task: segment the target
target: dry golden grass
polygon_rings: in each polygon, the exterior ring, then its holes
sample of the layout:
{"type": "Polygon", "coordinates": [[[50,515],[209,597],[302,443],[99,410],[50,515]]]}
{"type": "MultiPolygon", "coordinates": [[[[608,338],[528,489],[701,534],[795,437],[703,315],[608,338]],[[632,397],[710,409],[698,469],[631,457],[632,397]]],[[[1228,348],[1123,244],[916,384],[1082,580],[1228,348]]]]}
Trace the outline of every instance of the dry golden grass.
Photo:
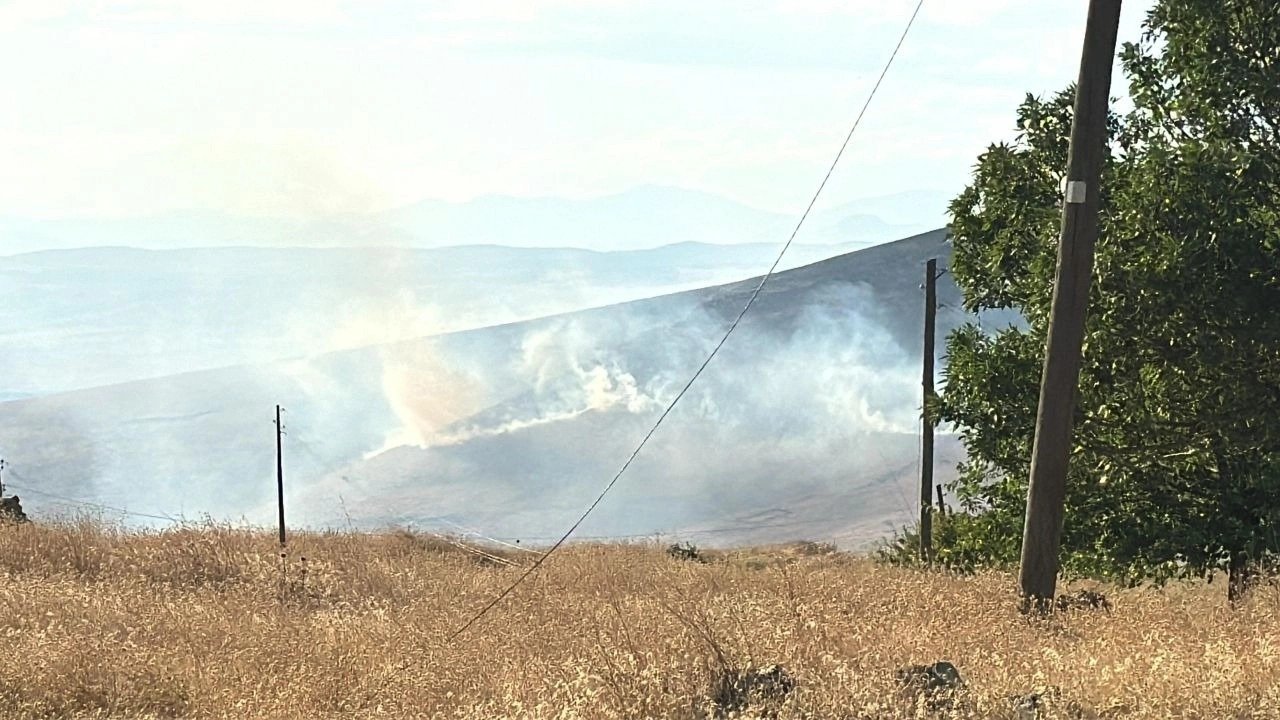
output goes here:
{"type": "Polygon", "coordinates": [[[0,527],[0,715],[7,717],[207,717],[710,718],[714,677],[726,665],[747,668],[778,663],[795,679],[796,687],[779,707],[754,702],[744,714],[775,712],[779,718],[844,719],[928,716],[924,705],[899,691],[893,671],[908,664],[953,661],[969,684],[949,717],[1017,718],[1006,696],[1057,685],[1062,702],[1042,717],[1074,717],[1064,708],[1073,701],[1101,718],[1280,718],[1280,595],[1262,589],[1242,611],[1228,611],[1220,587],[1176,587],[1163,591],[1106,589],[1115,606],[1113,614],[1086,612],[1030,623],[1017,614],[1010,577],[998,574],[961,578],[878,566],[866,560],[808,550],[726,553],[707,564],[675,561],[653,546],[572,546],[558,555],[483,622],[455,641],[448,634],[521,571],[483,561],[448,544],[408,533],[299,535],[291,539],[285,584],[272,535],[218,527],[192,527],[164,533],[132,534],[81,521],[60,526],[0,527]]]}

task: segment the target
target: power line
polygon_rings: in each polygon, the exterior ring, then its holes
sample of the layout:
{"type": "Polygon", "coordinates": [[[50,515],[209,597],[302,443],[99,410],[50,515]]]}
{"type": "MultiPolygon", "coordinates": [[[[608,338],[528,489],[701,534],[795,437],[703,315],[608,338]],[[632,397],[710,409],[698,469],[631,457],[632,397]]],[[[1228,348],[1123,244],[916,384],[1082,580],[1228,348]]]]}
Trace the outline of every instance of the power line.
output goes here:
{"type": "MultiPolygon", "coordinates": [[[[105,504],[88,501],[39,490],[25,485],[20,485],[9,482],[8,486],[23,492],[56,500],[74,505],[94,508],[131,516],[168,521],[172,523],[182,523],[180,519],[169,516],[139,512],[105,504]]],[[[11,475],[20,476],[10,468],[11,475]]]]}
{"type": "Polygon", "coordinates": [[[517,568],[519,564],[497,555],[490,553],[478,548],[468,545],[456,539],[443,534],[428,531],[428,534],[450,545],[488,560],[495,563],[517,568]]]}
{"type": "MultiPolygon", "coordinates": [[[[667,537],[674,538],[725,534],[739,532],[747,532],[756,530],[794,527],[810,524],[809,520],[798,519],[792,521],[769,523],[746,524],[735,526],[726,526],[701,530],[681,530],[653,531],[648,533],[576,536],[582,540],[624,540],[667,537]]],[[[560,536],[534,536],[524,538],[532,541],[554,539],[560,536]]]]}
{"type": "MultiPolygon", "coordinates": [[[[704,529],[656,529],[646,532],[625,534],[621,533],[573,536],[578,540],[594,540],[609,541],[647,539],[674,539],[750,532],[760,530],[798,527],[812,525],[812,519],[797,518],[772,522],[751,522],[741,521],[735,525],[726,524],[704,529]]],[[[446,524],[480,538],[524,550],[528,549],[477,532],[441,516],[428,519],[446,524]]],[[[555,540],[561,536],[506,534],[507,538],[531,541],[555,540]]],[[[869,485],[855,489],[850,497],[860,497],[882,488],[869,485]]],[[[898,494],[904,503],[903,510],[904,516],[910,517],[914,514],[896,481],[891,483],[898,489],[898,494]]],[[[912,465],[908,463],[900,468],[887,471],[895,476],[902,471],[910,471],[912,465]]],[[[724,523],[734,522],[732,518],[723,518],[724,523]]],[[[881,458],[885,460],[883,453],[876,449],[881,458]]],[[[779,508],[786,513],[791,511],[787,508],[779,508]]]]}
{"type": "Polygon", "coordinates": [[[818,187],[777,256],[724,334],[692,376],[667,406],[618,471],[584,512],[557,541],[512,583],[450,636],[450,640],[455,639],[475,624],[522,583],[559,549],[594,510],[615,485],[671,412],[716,356],[756,301],[765,285],[775,272],[828,182],[901,48],[925,1],[919,0],[893,50],[818,187]]]}
{"type": "Polygon", "coordinates": [[[488,542],[504,546],[511,549],[534,554],[538,554],[538,551],[528,548],[486,535],[474,529],[461,525],[446,518],[440,517],[437,520],[451,526],[464,534],[469,535],[488,542]]]}

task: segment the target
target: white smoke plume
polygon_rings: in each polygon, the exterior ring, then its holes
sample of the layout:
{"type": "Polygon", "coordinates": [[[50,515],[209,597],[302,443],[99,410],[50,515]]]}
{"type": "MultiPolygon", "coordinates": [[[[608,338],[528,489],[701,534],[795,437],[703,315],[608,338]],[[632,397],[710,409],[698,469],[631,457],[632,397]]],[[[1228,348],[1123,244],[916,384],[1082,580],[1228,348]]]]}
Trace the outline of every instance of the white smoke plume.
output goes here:
{"type": "Polygon", "coordinates": [[[405,446],[427,447],[442,429],[469,416],[482,408],[484,393],[480,380],[443,362],[428,348],[388,349],[383,351],[382,391],[400,425],[387,435],[382,446],[366,456],[371,456],[393,448],[405,446]]]}
{"type": "MultiPolygon", "coordinates": [[[[448,349],[415,346],[383,358],[383,392],[400,423],[368,457],[402,445],[423,448],[451,445],[576,419],[593,412],[652,416],[667,405],[726,326],[699,306],[671,306],[668,313],[614,312],[605,319],[573,317],[542,322],[516,339],[504,368],[466,366],[448,349]]],[[[774,328],[745,324],[686,398],[679,415],[712,425],[725,438],[745,441],[762,437],[813,442],[854,432],[913,433],[918,417],[918,375],[907,353],[874,321],[864,318],[867,295],[852,286],[829,291],[796,316],[794,327],[774,328]]]]}

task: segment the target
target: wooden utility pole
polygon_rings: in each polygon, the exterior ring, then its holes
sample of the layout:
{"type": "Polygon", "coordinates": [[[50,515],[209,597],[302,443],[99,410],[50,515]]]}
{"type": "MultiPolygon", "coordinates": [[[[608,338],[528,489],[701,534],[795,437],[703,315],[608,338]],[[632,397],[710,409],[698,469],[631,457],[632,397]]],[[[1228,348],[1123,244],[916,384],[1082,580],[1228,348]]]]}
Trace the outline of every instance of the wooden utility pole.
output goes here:
{"type": "Polygon", "coordinates": [[[1057,264],[1032,455],[1020,569],[1020,586],[1024,610],[1047,611],[1054,597],[1059,566],[1059,550],[1064,511],[1065,490],[1086,313],[1097,236],[1101,170],[1106,144],[1109,94],[1121,4],[1121,0],[1090,0],[1072,123],[1057,264]]]}
{"type": "Polygon", "coordinates": [[[284,429],[281,420],[281,406],[276,404],[276,417],[275,424],[277,429],[276,436],[277,454],[276,452],[279,532],[279,542],[282,550],[286,542],[286,532],[284,502],[282,456],[282,437],[284,429]]]}
{"type": "Polygon", "coordinates": [[[932,416],[934,387],[935,325],[937,304],[936,297],[937,259],[929,259],[926,264],[922,388],[922,435],[920,489],[919,503],[920,561],[928,563],[932,558],[932,512],[934,445],[934,425],[932,416]]]}

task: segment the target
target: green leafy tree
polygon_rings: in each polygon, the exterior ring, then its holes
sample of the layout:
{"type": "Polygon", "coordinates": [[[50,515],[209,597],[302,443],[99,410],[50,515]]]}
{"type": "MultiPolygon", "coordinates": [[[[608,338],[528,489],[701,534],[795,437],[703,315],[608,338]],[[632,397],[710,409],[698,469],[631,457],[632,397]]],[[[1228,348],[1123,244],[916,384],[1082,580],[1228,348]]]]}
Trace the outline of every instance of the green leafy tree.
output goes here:
{"type": "MultiPolygon", "coordinates": [[[[1133,108],[1112,117],[1101,199],[1101,225],[1084,347],[1062,549],[1064,572],[1132,581],[1229,573],[1230,598],[1237,598],[1253,565],[1280,550],[1280,4],[1273,0],[1159,0],[1147,16],[1142,42],[1124,45],[1121,57],[1133,108]]],[[[992,146],[980,156],[971,183],[951,205],[954,252],[951,267],[969,311],[1001,308],[1020,311],[1026,324],[990,333],[970,324],[950,335],[941,417],[959,429],[970,457],[953,489],[967,513],[953,519],[940,559],[962,565],[1016,562],[1024,519],[1026,489],[1061,217],[1060,181],[1066,165],[1074,90],[1045,99],[1028,97],[1018,110],[1016,141],[992,146]]]]}

